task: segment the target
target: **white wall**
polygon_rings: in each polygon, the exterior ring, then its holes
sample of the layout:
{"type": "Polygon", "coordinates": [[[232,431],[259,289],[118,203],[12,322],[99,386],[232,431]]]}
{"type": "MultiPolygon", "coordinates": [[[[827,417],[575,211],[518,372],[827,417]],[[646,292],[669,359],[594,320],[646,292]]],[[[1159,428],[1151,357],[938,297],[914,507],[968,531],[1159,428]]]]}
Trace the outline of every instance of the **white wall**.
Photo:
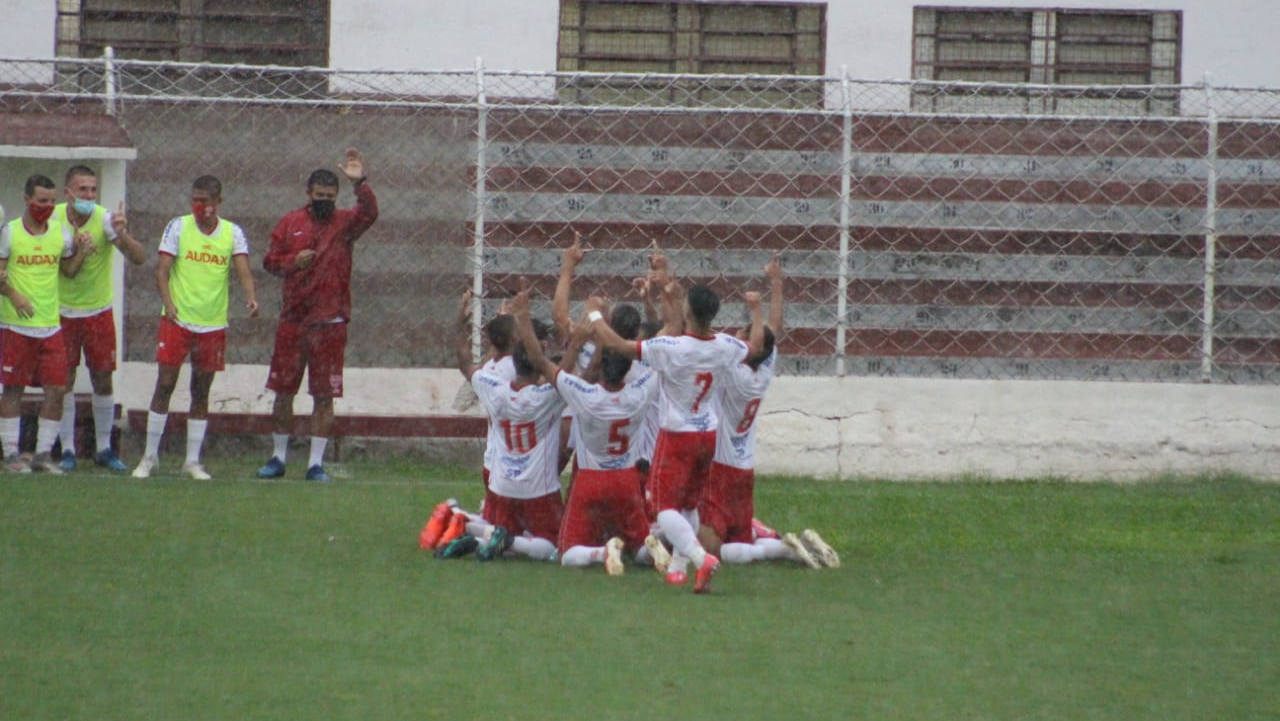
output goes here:
{"type": "MultiPolygon", "coordinates": [[[[760,412],[759,471],[834,478],[949,478],[971,473],[1007,479],[1058,476],[1070,478],[1131,480],[1166,472],[1236,471],[1280,481],[1280,387],[1106,382],[1027,381],[981,381],[895,378],[777,377],[760,412]]],[[[462,376],[454,369],[346,369],[346,397],[337,401],[338,415],[451,415],[462,376]]],[[[213,412],[270,413],[272,395],[263,389],[267,366],[232,365],[214,381],[210,407],[213,412]]],[[[127,409],[146,409],[155,380],[154,363],[123,363],[116,380],[117,400],[127,409]]],[[[189,404],[187,368],[183,370],[170,409],[184,412],[189,404]]],[[[309,399],[298,399],[296,411],[310,412],[309,399]]]]}

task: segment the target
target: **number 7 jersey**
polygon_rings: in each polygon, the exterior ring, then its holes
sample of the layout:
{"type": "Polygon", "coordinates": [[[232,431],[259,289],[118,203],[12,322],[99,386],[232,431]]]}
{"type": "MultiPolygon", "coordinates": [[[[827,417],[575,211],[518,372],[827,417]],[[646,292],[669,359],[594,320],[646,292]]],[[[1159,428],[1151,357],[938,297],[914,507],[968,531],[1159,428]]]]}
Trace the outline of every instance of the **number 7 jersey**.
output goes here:
{"type": "Polygon", "coordinates": [[[493,425],[500,442],[490,470],[489,487],[494,493],[508,498],[523,499],[537,498],[560,490],[558,464],[560,417],[565,404],[553,385],[526,385],[518,389],[514,388],[511,381],[499,375],[478,369],[472,376],[471,382],[493,425]]]}
{"type": "Polygon", "coordinates": [[[716,430],[719,423],[719,390],[722,377],[745,359],[749,349],[745,343],[727,334],[718,333],[706,338],[689,335],[655,337],[638,343],[639,358],[647,362],[660,375],[659,424],[661,429],[672,432],[703,432],[716,430]]]}

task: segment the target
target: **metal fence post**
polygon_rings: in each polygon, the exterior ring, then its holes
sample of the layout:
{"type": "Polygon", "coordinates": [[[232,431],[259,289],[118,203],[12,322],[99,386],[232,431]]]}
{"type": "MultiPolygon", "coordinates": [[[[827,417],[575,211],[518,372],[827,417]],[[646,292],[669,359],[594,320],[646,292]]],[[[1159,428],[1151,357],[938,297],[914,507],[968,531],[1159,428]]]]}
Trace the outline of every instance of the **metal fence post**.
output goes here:
{"type": "Polygon", "coordinates": [[[1207,110],[1207,175],[1203,270],[1203,324],[1201,340],[1201,382],[1210,383],[1213,379],[1214,326],[1217,230],[1216,225],[1218,172],[1217,168],[1218,152],[1218,121],[1212,89],[1206,73],[1204,88],[1207,110]]]}
{"type": "Polygon", "coordinates": [[[842,378],[846,373],[846,337],[848,305],[850,226],[850,207],[852,160],[852,103],[850,83],[847,66],[842,66],[841,73],[842,108],[842,149],[839,245],[839,255],[836,342],[836,375],[842,378]]]}
{"type": "Polygon", "coordinates": [[[481,340],[482,304],[484,263],[486,192],[486,175],[487,111],[483,62],[481,57],[476,58],[477,135],[476,144],[475,216],[473,235],[473,267],[472,290],[474,301],[472,307],[472,324],[471,337],[473,358],[479,358],[481,354],[481,340]]]}
{"type": "Polygon", "coordinates": [[[105,110],[107,115],[112,116],[116,115],[116,97],[117,93],[113,47],[107,46],[103,50],[105,110]]]}

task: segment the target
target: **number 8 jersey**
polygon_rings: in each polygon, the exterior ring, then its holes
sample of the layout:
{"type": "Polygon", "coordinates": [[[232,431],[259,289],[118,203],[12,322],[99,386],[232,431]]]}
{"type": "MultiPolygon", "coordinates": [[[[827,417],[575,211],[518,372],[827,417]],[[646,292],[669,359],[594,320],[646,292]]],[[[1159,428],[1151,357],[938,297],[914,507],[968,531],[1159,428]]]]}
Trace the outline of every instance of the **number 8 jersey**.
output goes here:
{"type": "Polygon", "coordinates": [[[777,348],[754,370],[744,363],[738,365],[726,375],[720,401],[721,422],[718,430],[714,461],[720,464],[746,470],[753,469],[755,464],[756,430],[756,417],[761,403],[774,375],[777,348]]]}

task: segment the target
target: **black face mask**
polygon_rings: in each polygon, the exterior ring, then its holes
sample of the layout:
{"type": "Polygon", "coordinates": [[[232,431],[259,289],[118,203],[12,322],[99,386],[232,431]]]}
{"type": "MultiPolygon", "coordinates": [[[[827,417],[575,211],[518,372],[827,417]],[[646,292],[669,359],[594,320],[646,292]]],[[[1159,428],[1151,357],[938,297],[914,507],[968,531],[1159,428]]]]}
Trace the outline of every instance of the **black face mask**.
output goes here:
{"type": "Polygon", "coordinates": [[[336,205],[335,200],[323,200],[313,199],[310,204],[311,212],[314,218],[319,221],[326,221],[334,214],[336,205]]]}

